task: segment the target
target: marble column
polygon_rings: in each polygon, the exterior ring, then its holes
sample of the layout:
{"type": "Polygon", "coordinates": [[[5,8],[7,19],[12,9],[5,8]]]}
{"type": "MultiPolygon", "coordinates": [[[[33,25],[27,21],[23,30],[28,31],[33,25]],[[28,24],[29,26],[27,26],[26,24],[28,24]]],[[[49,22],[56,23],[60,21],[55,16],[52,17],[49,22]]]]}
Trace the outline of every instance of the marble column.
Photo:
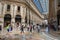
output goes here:
{"type": "Polygon", "coordinates": [[[29,15],[30,17],[29,13],[29,9],[27,7],[27,24],[29,24],[29,15]]]}
{"type": "Polygon", "coordinates": [[[11,19],[11,23],[14,31],[15,27],[15,20],[14,16],[15,12],[14,14],[15,5],[11,5],[11,16],[12,14],[11,19]]]}
{"type": "Polygon", "coordinates": [[[4,4],[3,11],[4,16],[6,13],[7,8],[7,4],[4,4]]]}

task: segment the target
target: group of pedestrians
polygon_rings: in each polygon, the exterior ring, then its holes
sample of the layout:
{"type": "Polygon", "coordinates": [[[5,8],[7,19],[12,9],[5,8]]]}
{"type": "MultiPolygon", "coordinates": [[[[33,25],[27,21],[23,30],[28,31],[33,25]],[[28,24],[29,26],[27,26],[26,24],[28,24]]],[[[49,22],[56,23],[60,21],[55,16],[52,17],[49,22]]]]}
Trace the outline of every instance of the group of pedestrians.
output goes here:
{"type": "Polygon", "coordinates": [[[28,29],[26,30],[32,32],[32,30],[33,26],[28,24],[26,28],[28,29]]]}
{"type": "Polygon", "coordinates": [[[39,34],[40,30],[40,27],[42,27],[38,24],[34,25],[29,24],[31,25],[27,25],[27,31],[33,32],[31,31],[37,31],[39,34]]]}
{"type": "MultiPolygon", "coordinates": [[[[29,26],[29,24],[26,26],[25,26],[21,24],[17,24],[16,27],[17,31],[18,29],[22,32],[20,33],[24,33],[25,29],[30,32],[37,30],[37,32],[40,32],[40,25],[39,24],[35,25],[30,24],[29,26]]],[[[9,23],[6,27],[7,31],[9,32],[13,30],[13,26],[10,24],[9,23]]]]}

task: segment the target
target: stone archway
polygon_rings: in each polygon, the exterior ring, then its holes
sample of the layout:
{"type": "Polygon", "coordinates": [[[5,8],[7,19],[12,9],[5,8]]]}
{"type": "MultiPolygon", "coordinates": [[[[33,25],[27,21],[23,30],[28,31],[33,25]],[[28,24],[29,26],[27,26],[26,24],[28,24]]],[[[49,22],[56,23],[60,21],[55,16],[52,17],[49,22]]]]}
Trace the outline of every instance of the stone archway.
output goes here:
{"type": "Polygon", "coordinates": [[[16,15],[15,19],[15,23],[19,26],[19,23],[21,23],[21,15],[16,15]]]}
{"type": "Polygon", "coordinates": [[[21,24],[21,15],[16,15],[15,20],[15,22],[20,22],[21,24]]]}
{"type": "Polygon", "coordinates": [[[9,14],[5,14],[4,19],[4,27],[5,27],[9,24],[11,24],[11,15],[9,14]]]}
{"type": "Polygon", "coordinates": [[[60,10],[58,10],[57,13],[57,20],[59,26],[60,23],[60,10]]]}

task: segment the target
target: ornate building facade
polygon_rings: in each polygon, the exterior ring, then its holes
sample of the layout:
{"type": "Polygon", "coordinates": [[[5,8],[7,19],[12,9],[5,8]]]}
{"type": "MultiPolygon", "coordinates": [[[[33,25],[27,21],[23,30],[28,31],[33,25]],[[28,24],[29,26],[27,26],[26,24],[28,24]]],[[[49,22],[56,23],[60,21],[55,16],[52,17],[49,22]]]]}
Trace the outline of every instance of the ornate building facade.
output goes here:
{"type": "Polygon", "coordinates": [[[2,25],[2,28],[9,24],[12,24],[14,28],[18,22],[18,25],[20,23],[24,25],[29,24],[42,24],[43,19],[44,21],[44,16],[42,15],[41,14],[36,7],[32,0],[0,0],[0,25],[2,25]]]}

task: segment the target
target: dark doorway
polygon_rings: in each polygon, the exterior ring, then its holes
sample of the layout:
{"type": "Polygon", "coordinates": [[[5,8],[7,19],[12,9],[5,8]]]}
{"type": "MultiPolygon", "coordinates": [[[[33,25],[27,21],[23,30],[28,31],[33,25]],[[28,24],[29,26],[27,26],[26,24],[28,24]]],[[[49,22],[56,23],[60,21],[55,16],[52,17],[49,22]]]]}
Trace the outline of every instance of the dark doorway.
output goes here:
{"type": "Polygon", "coordinates": [[[21,15],[16,15],[15,20],[16,26],[18,27],[21,22],[21,15]]]}
{"type": "Polygon", "coordinates": [[[25,16],[25,23],[27,23],[27,16],[25,16]]]}
{"type": "Polygon", "coordinates": [[[57,17],[58,26],[60,23],[60,10],[58,10],[57,17]]]}
{"type": "Polygon", "coordinates": [[[4,19],[4,27],[5,27],[9,24],[11,24],[11,15],[9,14],[5,14],[4,19]]]}
{"type": "Polygon", "coordinates": [[[15,22],[17,22],[21,23],[21,15],[16,15],[15,20],[15,22]]]}

